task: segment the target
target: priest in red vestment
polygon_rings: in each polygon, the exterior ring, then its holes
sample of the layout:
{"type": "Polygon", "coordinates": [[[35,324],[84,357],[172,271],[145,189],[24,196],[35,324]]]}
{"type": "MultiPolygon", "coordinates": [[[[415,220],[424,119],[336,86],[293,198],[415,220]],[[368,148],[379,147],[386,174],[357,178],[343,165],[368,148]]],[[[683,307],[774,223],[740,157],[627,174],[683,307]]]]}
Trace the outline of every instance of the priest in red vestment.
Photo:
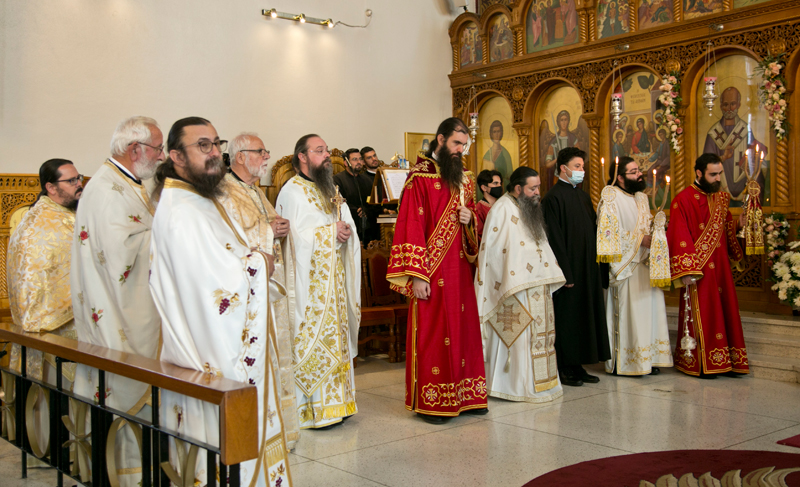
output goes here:
{"type": "Polygon", "coordinates": [[[407,340],[406,391],[406,408],[416,412],[427,422],[439,424],[463,412],[482,414],[488,412],[485,374],[479,318],[473,282],[475,260],[478,253],[477,241],[472,226],[474,206],[474,190],[469,173],[464,171],[461,157],[468,141],[467,128],[461,119],[450,118],[441,123],[430,150],[411,170],[403,190],[387,274],[393,289],[411,298],[407,340]]]}
{"type": "Polygon", "coordinates": [[[734,221],[729,210],[730,194],[720,191],[723,169],[722,160],[715,154],[707,153],[700,156],[695,163],[696,180],[693,185],[680,192],[673,201],[667,234],[671,258],[671,275],[674,285],[681,289],[678,340],[675,353],[675,367],[689,375],[713,378],[722,373],[749,374],[748,361],[730,261],[740,268],[744,255],[736,237],[737,229],[743,227],[745,215],[744,211],[738,221],[734,221]],[[697,347],[688,354],[681,343],[687,328],[697,347]],[[690,315],[687,323],[685,314],[685,295],[689,292],[690,315]]]}
{"type": "Polygon", "coordinates": [[[484,226],[488,213],[492,206],[503,194],[502,181],[502,174],[496,170],[483,170],[478,175],[476,182],[484,197],[475,204],[475,222],[478,241],[480,243],[483,233],[484,226]]]}

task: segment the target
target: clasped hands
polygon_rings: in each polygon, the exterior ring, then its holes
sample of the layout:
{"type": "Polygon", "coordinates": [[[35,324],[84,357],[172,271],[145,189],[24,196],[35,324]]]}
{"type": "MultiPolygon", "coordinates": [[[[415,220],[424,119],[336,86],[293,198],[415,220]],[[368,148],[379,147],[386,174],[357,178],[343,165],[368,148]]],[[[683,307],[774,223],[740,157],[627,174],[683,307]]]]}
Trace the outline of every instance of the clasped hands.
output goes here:
{"type": "Polygon", "coordinates": [[[341,243],[345,243],[349,239],[352,234],[351,228],[346,222],[342,221],[336,222],[337,230],[337,241],[341,243]]]}

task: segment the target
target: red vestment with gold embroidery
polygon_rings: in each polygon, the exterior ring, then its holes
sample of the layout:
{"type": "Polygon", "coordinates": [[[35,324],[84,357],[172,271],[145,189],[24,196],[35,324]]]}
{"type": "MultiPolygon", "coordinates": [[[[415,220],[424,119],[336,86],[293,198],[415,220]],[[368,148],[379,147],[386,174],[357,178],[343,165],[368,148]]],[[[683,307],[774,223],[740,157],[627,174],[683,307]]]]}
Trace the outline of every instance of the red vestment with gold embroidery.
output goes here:
{"type": "Polygon", "coordinates": [[[452,193],[439,175],[437,163],[431,159],[419,158],[409,175],[403,191],[387,274],[393,289],[411,298],[407,336],[406,409],[429,415],[456,416],[462,411],[488,407],[480,325],[474,288],[474,260],[479,250],[473,230],[458,221],[457,208],[462,204],[474,211],[474,189],[470,177],[464,177],[461,192],[452,193]],[[413,298],[413,277],[418,277],[430,283],[431,294],[427,301],[413,298]]]}
{"type": "Polygon", "coordinates": [[[708,195],[694,185],[679,193],[673,201],[667,235],[671,260],[671,277],[677,288],[682,286],[680,278],[686,275],[698,277],[697,284],[681,289],[678,340],[675,352],[675,367],[690,375],[723,373],[731,370],[741,373],[749,373],[748,362],[737,298],[729,260],[738,265],[743,258],[743,252],[736,238],[736,223],[728,210],[730,195],[724,191],[708,195]],[[680,341],[684,334],[685,306],[684,295],[689,291],[693,323],[689,327],[689,333],[698,343],[690,358],[685,356],[680,341]]]}
{"type": "Polygon", "coordinates": [[[479,242],[481,241],[485,222],[489,211],[492,205],[490,205],[486,200],[480,200],[475,206],[475,220],[477,237],[479,242]]]}

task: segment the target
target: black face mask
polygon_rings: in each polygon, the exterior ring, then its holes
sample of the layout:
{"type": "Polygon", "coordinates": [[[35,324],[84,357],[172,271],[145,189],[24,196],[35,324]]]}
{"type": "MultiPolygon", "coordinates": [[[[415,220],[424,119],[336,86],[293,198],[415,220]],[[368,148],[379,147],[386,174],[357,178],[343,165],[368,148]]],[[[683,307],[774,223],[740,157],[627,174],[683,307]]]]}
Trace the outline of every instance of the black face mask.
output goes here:
{"type": "Polygon", "coordinates": [[[500,198],[503,194],[503,190],[502,186],[496,186],[498,187],[494,187],[490,188],[490,190],[488,194],[495,198],[500,198]]]}

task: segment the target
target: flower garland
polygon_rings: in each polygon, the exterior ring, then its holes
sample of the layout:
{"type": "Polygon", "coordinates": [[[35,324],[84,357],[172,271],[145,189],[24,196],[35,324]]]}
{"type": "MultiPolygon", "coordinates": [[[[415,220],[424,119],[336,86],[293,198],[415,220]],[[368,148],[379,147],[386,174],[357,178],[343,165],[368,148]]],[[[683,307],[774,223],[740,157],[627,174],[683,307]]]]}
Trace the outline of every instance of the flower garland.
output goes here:
{"type": "Polygon", "coordinates": [[[758,89],[759,101],[766,110],[777,141],[781,141],[785,138],[790,125],[785,119],[787,106],[786,93],[786,80],[782,72],[785,65],[783,61],[785,53],[775,56],[767,55],[754,69],[751,77],[758,75],[762,78],[762,84],[758,89]]]}
{"type": "Polygon", "coordinates": [[[789,224],[784,215],[776,212],[764,219],[764,230],[768,249],[766,261],[772,272],[771,281],[776,283],[770,288],[778,293],[778,297],[782,303],[796,308],[800,308],[800,241],[791,242],[787,246],[785,242],[789,234],[789,224]]]}
{"type": "Polygon", "coordinates": [[[671,144],[675,154],[680,153],[680,147],[678,141],[678,135],[683,133],[682,121],[679,119],[677,107],[681,105],[682,99],[680,95],[680,73],[676,71],[672,71],[669,75],[664,76],[660,89],[662,93],[657,100],[664,106],[664,120],[659,127],[666,127],[671,137],[671,144]]]}

